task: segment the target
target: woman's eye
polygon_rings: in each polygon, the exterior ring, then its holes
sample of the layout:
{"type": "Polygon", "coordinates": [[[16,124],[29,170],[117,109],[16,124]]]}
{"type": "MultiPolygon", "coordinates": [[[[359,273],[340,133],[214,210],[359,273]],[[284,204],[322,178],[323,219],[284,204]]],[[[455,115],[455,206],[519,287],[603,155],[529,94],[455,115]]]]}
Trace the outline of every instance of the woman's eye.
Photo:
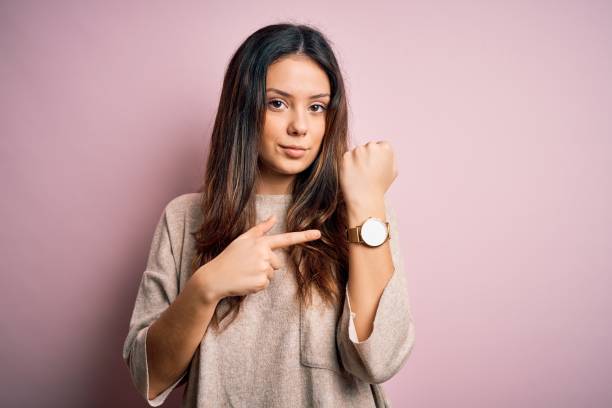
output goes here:
{"type": "MultiPolygon", "coordinates": [[[[271,100],[267,103],[271,106],[276,109],[280,109],[284,103],[280,100],[271,100]]],[[[316,104],[311,106],[319,108],[317,111],[317,109],[313,110],[317,113],[325,111],[327,109],[325,105],[320,104],[316,104]]]]}
{"type": "Polygon", "coordinates": [[[324,105],[320,104],[316,104],[312,106],[315,107],[320,107],[320,109],[316,112],[321,112],[326,110],[326,107],[324,105]]]}
{"type": "Polygon", "coordinates": [[[273,105],[271,104],[278,103],[282,105],[282,101],[278,100],[270,100],[272,101],[267,102],[275,108],[277,108],[277,109],[281,107],[282,106],[273,105]]]}

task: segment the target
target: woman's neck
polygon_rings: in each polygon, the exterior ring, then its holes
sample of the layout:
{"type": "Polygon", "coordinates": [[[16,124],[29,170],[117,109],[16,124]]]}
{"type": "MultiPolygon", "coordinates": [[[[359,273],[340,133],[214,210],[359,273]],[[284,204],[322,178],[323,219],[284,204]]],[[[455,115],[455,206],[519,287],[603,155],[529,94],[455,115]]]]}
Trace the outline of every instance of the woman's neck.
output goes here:
{"type": "Polygon", "coordinates": [[[293,183],[295,179],[295,175],[284,175],[276,173],[272,173],[267,171],[260,171],[258,179],[256,183],[256,194],[261,195],[288,195],[292,194],[293,183]]]}

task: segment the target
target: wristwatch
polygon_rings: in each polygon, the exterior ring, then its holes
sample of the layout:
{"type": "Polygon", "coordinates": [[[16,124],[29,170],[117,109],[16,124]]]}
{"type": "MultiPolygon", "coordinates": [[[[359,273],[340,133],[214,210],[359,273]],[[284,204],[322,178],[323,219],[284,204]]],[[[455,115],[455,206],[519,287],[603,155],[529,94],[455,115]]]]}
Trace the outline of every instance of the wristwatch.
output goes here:
{"type": "Polygon", "coordinates": [[[390,239],[390,224],[374,217],[369,217],[359,226],[346,229],[346,238],[349,243],[359,243],[369,247],[377,247],[381,245],[389,239],[390,239]]]}

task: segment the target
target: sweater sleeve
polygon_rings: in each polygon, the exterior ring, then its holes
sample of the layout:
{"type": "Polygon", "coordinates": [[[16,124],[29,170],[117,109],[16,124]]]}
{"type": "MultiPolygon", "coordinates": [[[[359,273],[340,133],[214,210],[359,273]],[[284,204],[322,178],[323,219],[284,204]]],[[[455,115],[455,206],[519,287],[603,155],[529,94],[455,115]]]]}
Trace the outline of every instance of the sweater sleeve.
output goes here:
{"type": "Polygon", "coordinates": [[[177,381],[153,399],[149,399],[149,381],[146,342],[147,333],[151,325],[174,300],[178,294],[178,276],[170,230],[168,207],[167,205],[159,220],[154,233],[147,262],[146,268],[141,278],[132,315],[130,320],[128,333],[123,346],[123,358],[127,365],[133,382],[137,390],[147,401],[150,406],[156,407],[162,404],[174,388],[186,381],[187,369],[177,381]]]}
{"type": "Polygon", "coordinates": [[[378,384],[386,381],[392,377],[402,368],[411,352],[415,341],[415,328],[407,288],[406,278],[400,253],[400,243],[395,214],[385,199],[386,212],[390,226],[390,246],[394,270],[392,275],[381,295],[375,315],[372,332],[366,340],[358,341],[354,325],[353,318],[358,319],[352,311],[347,286],[345,299],[338,323],[336,337],[340,358],[346,370],[367,383],[378,384]]]}
{"type": "Polygon", "coordinates": [[[356,331],[354,320],[356,317],[356,315],[352,310],[349,297],[348,288],[346,288],[346,295],[345,293],[346,299],[347,304],[348,302],[349,314],[349,322],[348,333],[350,340],[354,343],[359,343],[356,331]]]}

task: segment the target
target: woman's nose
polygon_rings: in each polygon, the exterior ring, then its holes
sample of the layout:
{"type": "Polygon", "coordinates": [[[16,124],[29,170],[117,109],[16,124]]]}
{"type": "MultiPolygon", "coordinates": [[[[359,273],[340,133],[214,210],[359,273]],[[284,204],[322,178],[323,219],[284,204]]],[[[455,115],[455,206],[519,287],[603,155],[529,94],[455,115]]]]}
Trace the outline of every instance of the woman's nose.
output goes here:
{"type": "Polygon", "coordinates": [[[292,135],[301,135],[306,134],[308,126],[307,121],[306,114],[298,112],[294,114],[289,125],[289,133],[292,135]]]}

